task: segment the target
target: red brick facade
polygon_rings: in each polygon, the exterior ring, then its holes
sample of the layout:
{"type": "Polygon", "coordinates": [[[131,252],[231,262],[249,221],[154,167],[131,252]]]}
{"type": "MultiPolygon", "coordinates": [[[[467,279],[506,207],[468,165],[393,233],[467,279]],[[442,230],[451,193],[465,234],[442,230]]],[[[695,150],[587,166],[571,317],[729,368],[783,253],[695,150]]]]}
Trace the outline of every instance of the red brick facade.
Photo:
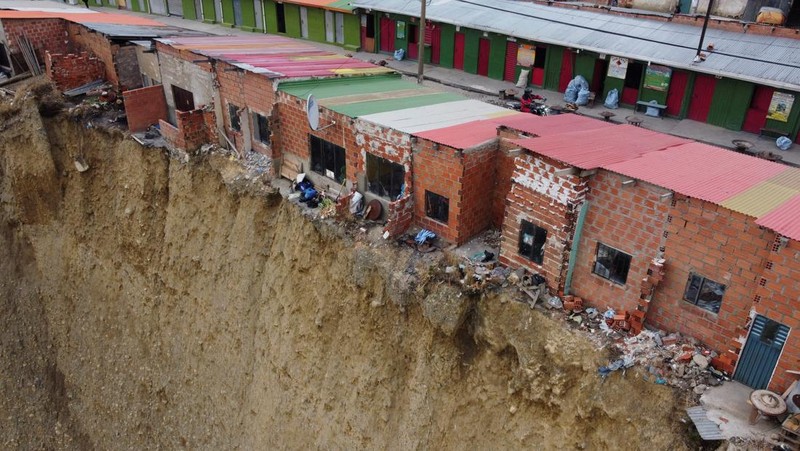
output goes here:
{"type": "Polygon", "coordinates": [[[255,138],[255,129],[257,125],[253,119],[254,112],[270,119],[276,98],[271,80],[261,75],[241,70],[224,62],[219,62],[216,66],[216,75],[219,86],[219,93],[222,100],[224,124],[224,129],[228,137],[236,146],[239,151],[253,150],[275,158],[271,146],[263,143],[255,138]],[[231,128],[231,120],[228,105],[233,105],[239,108],[241,129],[237,131],[231,128]]]}
{"type": "Polygon", "coordinates": [[[69,90],[99,79],[103,79],[105,75],[105,68],[102,61],[86,52],[82,52],[79,54],[70,53],[66,54],[52,53],[48,51],[45,56],[45,60],[46,74],[56,85],[61,90],[69,90]]]}
{"type": "Polygon", "coordinates": [[[85,50],[100,59],[103,63],[105,70],[105,76],[106,80],[119,87],[119,77],[116,70],[114,57],[119,46],[114,44],[101,34],[90,30],[78,24],[68,23],[66,26],[70,41],[77,45],[80,49],[85,50]]]}
{"type": "MultiPolygon", "coordinates": [[[[16,56],[12,58],[12,63],[16,60],[23,61],[17,42],[18,38],[27,37],[33,45],[40,64],[45,64],[45,50],[55,53],[67,53],[71,51],[67,35],[66,22],[60,19],[2,19],[2,25],[11,54],[16,56]]],[[[29,69],[15,66],[16,71],[25,71],[29,69]]]]}
{"type": "Polygon", "coordinates": [[[194,151],[204,144],[210,142],[212,137],[206,124],[214,120],[207,118],[208,114],[213,116],[213,112],[208,112],[198,109],[190,111],[176,111],[177,125],[173,126],[164,120],[159,121],[162,135],[168,143],[177,148],[188,151],[194,151]]]}
{"type": "Polygon", "coordinates": [[[145,131],[150,125],[158,124],[160,120],[167,120],[167,108],[162,85],[155,85],[148,87],[123,92],[124,104],[127,116],[129,130],[135,132],[145,131]]]}

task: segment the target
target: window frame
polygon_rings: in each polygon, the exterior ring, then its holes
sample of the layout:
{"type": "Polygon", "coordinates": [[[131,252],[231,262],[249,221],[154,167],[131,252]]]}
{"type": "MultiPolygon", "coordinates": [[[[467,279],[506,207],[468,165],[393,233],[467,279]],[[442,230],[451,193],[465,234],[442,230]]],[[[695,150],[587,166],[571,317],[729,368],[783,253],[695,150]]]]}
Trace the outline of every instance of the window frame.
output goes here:
{"type": "Polygon", "coordinates": [[[449,218],[449,198],[434,192],[425,189],[425,213],[428,218],[443,224],[448,224],[449,218]],[[444,213],[442,216],[442,208],[440,206],[434,210],[435,206],[431,204],[434,201],[441,201],[441,200],[445,201],[440,205],[444,206],[444,213]],[[433,215],[437,213],[437,217],[433,215]],[[444,215],[444,219],[440,218],[444,215]]]}
{"type": "Polygon", "coordinates": [[[233,131],[241,133],[241,117],[240,119],[241,108],[234,104],[229,102],[228,106],[229,126],[233,131]]]}
{"type": "Polygon", "coordinates": [[[256,112],[252,112],[253,132],[253,138],[262,144],[267,145],[267,146],[271,145],[271,134],[270,123],[269,118],[261,114],[256,112]],[[262,118],[265,124],[265,128],[266,134],[261,129],[261,120],[262,118]]]}
{"type": "Polygon", "coordinates": [[[311,170],[316,173],[332,179],[339,183],[343,183],[346,179],[347,175],[346,160],[346,152],[344,148],[314,135],[308,133],[308,138],[311,170]],[[315,143],[319,143],[319,148],[315,150],[315,143]],[[331,160],[333,163],[333,168],[328,167],[331,160]],[[322,165],[322,172],[316,168],[322,165]],[[327,155],[328,152],[333,152],[333,155],[327,155]],[[333,177],[329,176],[328,171],[332,173],[333,177]],[[318,158],[323,161],[317,161],[318,158]]]}
{"type": "Polygon", "coordinates": [[[547,240],[547,229],[531,222],[523,218],[520,223],[518,246],[518,254],[539,265],[543,265],[545,248],[547,240]],[[528,244],[524,238],[526,235],[531,237],[531,242],[528,244]],[[531,233],[526,233],[527,230],[531,233]],[[536,244],[541,241],[539,245],[536,244]]]}
{"type": "Polygon", "coordinates": [[[632,260],[632,255],[613,247],[598,241],[595,253],[595,260],[592,269],[592,273],[615,284],[623,286],[627,284],[627,278],[630,272],[630,268],[632,260]],[[624,264],[626,267],[624,271],[624,276],[615,278],[614,275],[617,271],[612,272],[611,269],[617,269],[619,263],[616,259],[621,256],[627,260],[624,264]],[[610,269],[600,262],[601,258],[600,254],[603,249],[613,265],[610,269]],[[602,272],[598,269],[598,265],[607,271],[602,272]]]}
{"type": "Polygon", "coordinates": [[[170,85],[172,92],[176,111],[186,112],[195,110],[194,96],[193,92],[176,85],[170,85]]]}
{"type": "MultiPolygon", "coordinates": [[[[725,293],[727,289],[727,285],[723,284],[694,272],[690,272],[688,276],[687,283],[682,298],[685,302],[715,314],[719,313],[725,293]],[[721,294],[716,295],[720,298],[714,301],[700,300],[703,293],[708,281],[716,287],[721,287],[721,294]],[[694,290],[691,290],[696,279],[699,283],[694,290]],[[690,297],[690,291],[696,292],[690,297]]],[[[712,293],[716,294],[712,287],[712,293]]]]}
{"type": "Polygon", "coordinates": [[[366,173],[367,191],[374,194],[391,201],[397,200],[405,191],[405,169],[403,165],[367,152],[365,160],[366,166],[366,173]],[[386,180],[380,180],[386,171],[389,175],[389,181],[388,188],[383,182],[386,180]],[[381,190],[372,188],[375,184],[380,185],[381,190]],[[373,180],[371,177],[377,173],[377,180],[373,180]]]}

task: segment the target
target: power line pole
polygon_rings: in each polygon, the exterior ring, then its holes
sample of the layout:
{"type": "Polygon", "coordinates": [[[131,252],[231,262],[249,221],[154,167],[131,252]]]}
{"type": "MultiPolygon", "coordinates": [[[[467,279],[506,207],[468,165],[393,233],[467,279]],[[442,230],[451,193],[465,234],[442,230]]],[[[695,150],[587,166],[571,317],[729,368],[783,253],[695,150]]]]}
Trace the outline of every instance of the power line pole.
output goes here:
{"type": "Polygon", "coordinates": [[[696,63],[700,61],[700,57],[702,50],[703,43],[706,32],[711,10],[713,6],[714,0],[709,0],[701,34],[695,59],[696,63]]]}
{"type": "Polygon", "coordinates": [[[424,78],[423,71],[424,73],[424,47],[426,32],[426,4],[427,0],[421,0],[421,8],[418,38],[418,62],[417,83],[422,83],[424,78]]]}

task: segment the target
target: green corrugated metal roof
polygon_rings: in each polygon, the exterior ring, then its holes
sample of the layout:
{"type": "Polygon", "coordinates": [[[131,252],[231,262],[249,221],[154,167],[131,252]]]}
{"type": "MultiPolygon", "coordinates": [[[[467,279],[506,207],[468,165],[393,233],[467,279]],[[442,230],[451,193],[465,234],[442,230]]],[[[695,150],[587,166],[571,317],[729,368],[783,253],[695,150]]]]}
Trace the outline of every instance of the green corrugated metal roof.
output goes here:
{"type": "Polygon", "coordinates": [[[358,117],[373,114],[404,109],[457,101],[465,99],[463,97],[453,93],[437,93],[439,94],[417,96],[373,101],[369,101],[350,104],[329,106],[330,109],[350,117],[358,117]]]}
{"type": "Polygon", "coordinates": [[[338,0],[325,5],[329,8],[333,8],[342,10],[351,11],[353,10],[353,6],[351,4],[351,0],[338,0]]]}
{"type": "Polygon", "coordinates": [[[314,95],[321,105],[333,111],[352,117],[455,101],[464,100],[463,96],[457,94],[438,91],[410,82],[402,80],[399,75],[387,75],[383,76],[337,78],[280,83],[278,89],[296,97],[304,99],[310,94],[314,95]]]}

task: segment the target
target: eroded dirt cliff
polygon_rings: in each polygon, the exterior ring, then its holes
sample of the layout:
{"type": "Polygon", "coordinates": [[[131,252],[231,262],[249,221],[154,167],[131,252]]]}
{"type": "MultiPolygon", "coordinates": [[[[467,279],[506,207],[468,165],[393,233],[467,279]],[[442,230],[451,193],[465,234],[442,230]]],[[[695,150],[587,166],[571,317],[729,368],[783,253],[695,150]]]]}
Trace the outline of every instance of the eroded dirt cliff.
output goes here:
{"type": "Polygon", "coordinates": [[[387,244],[375,246],[325,221],[311,221],[265,186],[238,177],[238,164],[220,155],[174,159],[161,150],[144,148],[118,134],[88,128],[64,115],[41,119],[33,99],[19,99],[0,116],[0,447],[6,449],[357,449],[575,449],[683,449],[677,402],[671,390],[630,376],[601,381],[596,368],[608,358],[561,324],[500,292],[470,296],[428,274],[418,256],[387,244]],[[90,170],[78,173],[73,162],[80,155],[90,170]]]}

